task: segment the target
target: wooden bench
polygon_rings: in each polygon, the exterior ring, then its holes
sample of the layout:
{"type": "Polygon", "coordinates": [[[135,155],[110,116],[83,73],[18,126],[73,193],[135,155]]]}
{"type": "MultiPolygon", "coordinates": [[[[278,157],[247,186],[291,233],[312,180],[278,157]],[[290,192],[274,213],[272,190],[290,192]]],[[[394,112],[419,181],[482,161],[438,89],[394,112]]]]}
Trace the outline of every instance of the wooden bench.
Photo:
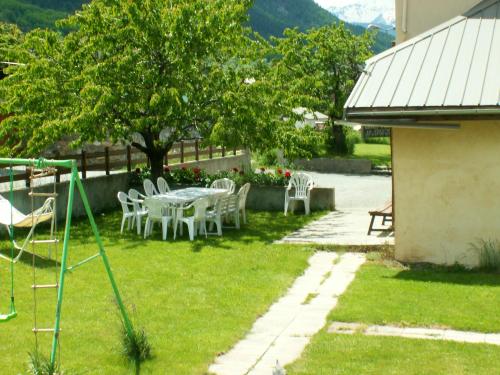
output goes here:
{"type": "Polygon", "coordinates": [[[391,224],[393,219],[392,206],[392,201],[390,201],[381,209],[369,212],[371,219],[370,225],[368,231],[368,235],[375,231],[384,231],[388,230],[387,228],[379,229],[377,229],[373,228],[374,222],[376,217],[382,217],[382,225],[386,225],[386,222],[391,222],[391,224]]]}

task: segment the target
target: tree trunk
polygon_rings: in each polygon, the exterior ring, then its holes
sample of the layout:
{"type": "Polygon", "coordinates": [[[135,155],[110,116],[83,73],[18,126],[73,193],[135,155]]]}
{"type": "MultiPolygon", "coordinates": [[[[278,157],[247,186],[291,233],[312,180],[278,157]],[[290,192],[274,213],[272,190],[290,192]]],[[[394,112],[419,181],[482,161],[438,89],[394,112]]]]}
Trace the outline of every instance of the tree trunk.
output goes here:
{"type": "Polygon", "coordinates": [[[151,166],[151,176],[153,181],[156,181],[158,177],[162,176],[164,172],[164,156],[166,152],[162,153],[156,152],[149,154],[149,158],[151,166]]]}
{"type": "Polygon", "coordinates": [[[343,126],[338,125],[334,125],[332,126],[333,138],[333,150],[335,153],[343,155],[348,153],[348,147],[347,149],[346,139],[343,126]]]}

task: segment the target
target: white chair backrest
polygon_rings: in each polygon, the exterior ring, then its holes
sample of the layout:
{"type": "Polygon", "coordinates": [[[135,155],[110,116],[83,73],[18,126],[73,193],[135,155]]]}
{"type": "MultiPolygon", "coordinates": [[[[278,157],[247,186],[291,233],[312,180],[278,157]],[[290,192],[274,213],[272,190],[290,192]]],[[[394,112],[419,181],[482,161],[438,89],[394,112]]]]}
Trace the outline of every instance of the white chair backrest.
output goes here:
{"type": "Polygon", "coordinates": [[[210,203],[208,199],[206,198],[200,198],[193,203],[194,211],[194,217],[195,221],[199,221],[205,218],[206,216],[206,211],[210,203]]]}
{"type": "Polygon", "coordinates": [[[227,211],[232,212],[239,210],[239,199],[240,199],[239,195],[235,194],[231,194],[233,195],[228,195],[227,211]]]}
{"type": "Polygon", "coordinates": [[[228,194],[233,194],[235,190],[235,182],[227,178],[222,178],[224,179],[219,179],[214,181],[211,185],[210,188],[219,189],[224,189],[228,190],[228,194]]]}
{"type": "Polygon", "coordinates": [[[161,219],[163,215],[163,206],[160,201],[157,200],[149,197],[144,199],[144,206],[145,206],[148,212],[148,216],[152,219],[161,219]]]}
{"type": "Polygon", "coordinates": [[[127,194],[121,191],[116,194],[121,205],[122,209],[124,213],[130,213],[129,205],[130,203],[127,194]]]}
{"type": "Polygon", "coordinates": [[[293,175],[292,176],[289,183],[289,187],[295,188],[295,197],[307,197],[309,193],[309,190],[313,188],[314,184],[312,177],[310,175],[300,172],[293,175]]]}
{"type": "Polygon", "coordinates": [[[158,190],[160,194],[165,194],[168,192],[170,192],[170,189],[166,180],[162,177],[158,177],[157,182],[158,190]]]}
{"type": "Polygon", "coordinates": [[[148,179],[145,179],[143,183],[143,185],[145,193],[146,196],[151,197],[154,195],[158,195],[158,192],[152,181],[148,179]]]}
{"type": "Polygon", "coordinates": [[[128,195],[131,199],[134,206],[134,210],[136,211],[140,211],[141,207],[141,204],[138,202],[133,200],[140,200],[141,196],[141,195],[138,190],[131,188],[133,189],[129,189],[128,195]]]}
{"type": "Polygon", "coordinates": [[[241,208],[245,208],[247,196],[250,189],[251,185],[250,183],[246,183],[240,188],[238,192],[239,200],[239,207],[241,208]]]}

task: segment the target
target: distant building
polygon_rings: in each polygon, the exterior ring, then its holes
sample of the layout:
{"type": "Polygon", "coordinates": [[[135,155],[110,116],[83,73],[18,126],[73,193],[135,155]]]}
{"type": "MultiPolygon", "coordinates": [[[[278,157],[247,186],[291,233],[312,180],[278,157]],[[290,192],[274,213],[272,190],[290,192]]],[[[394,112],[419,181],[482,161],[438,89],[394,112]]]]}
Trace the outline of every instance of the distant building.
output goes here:
{"type": "Polygon", "coordinates": [[[396,0],[397,18],[397,46],[367,61],[366,67],[345,106],[344,123],[392,127],[395,230],[396,257],[403,262],[429,262],[448,265],[459,263],[470,266],[477,266],[480,258],[471,248],[471,244],[479,239],[500,239],[500,4],[500,0],[396,0]]]}
{"type": "Polygon", "coordinates": [[[295,114],[304,116],[304,121],[297,121],[295,125],[297,129],[301,129],[306,126],[310,126],[315,129],[319,130],[323,129],[329,120],[328,116],[319,112],[312,112],[307,109],[302,107],[298,107],[293,110],[295,114]]]}

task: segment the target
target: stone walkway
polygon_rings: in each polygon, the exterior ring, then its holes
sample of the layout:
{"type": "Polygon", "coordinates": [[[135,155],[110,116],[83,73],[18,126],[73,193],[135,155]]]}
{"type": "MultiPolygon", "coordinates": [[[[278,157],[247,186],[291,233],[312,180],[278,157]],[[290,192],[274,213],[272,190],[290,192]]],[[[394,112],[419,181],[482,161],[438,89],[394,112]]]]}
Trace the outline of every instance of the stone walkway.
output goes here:
{"type": "Polygon", "coordinates": [[[480,343],[485,344],[500,345],[500,334],[484,333],[461,331],[446,329],[414,328],[410,328],[374,325],[370,326],[358,323],[352,323],[334,322],[328,329],[328,333],[345,334],[349,334],[360,333],[372,336],[390,336],[417,339],[440,340],[445,340],[466,343],[480,343]]]}
{"type": "Polygon", "coordinates": [[[283,366],[292,362],[299,357],[311,338],[315,334],[325,325],[328,313],[336,306],[338,298],[347,288],[354,278],[357,270],[366,261],[363,254],[347,253],[339,257],[336,253],[318,252],[309,259],[310,265],[303,275],[296,279],[292,287],[288,291],[286,295],[273,304],[267,313],[255,322],[250,332],[227,353],[219,356],[209,369],[210,373],[221,375],[270,375],[277,361],[283,366]]]}
{"type": "MultiPolygon", "coordinates": [[[[394,244],[394,236],[393,232],[374,232],[368,237],[367,232],[370,221],[370,217],[367,209],[352,208],[348,209],[340,209],[329,214],[288,235],[277,243],[293,243],[297,244],[302,243],[326,244],[341,245],[375,245],[394,244]]],[[[377,218],[374,228],[389,228],[389,226],[381,226],[381,218],[377,218]]]]}

